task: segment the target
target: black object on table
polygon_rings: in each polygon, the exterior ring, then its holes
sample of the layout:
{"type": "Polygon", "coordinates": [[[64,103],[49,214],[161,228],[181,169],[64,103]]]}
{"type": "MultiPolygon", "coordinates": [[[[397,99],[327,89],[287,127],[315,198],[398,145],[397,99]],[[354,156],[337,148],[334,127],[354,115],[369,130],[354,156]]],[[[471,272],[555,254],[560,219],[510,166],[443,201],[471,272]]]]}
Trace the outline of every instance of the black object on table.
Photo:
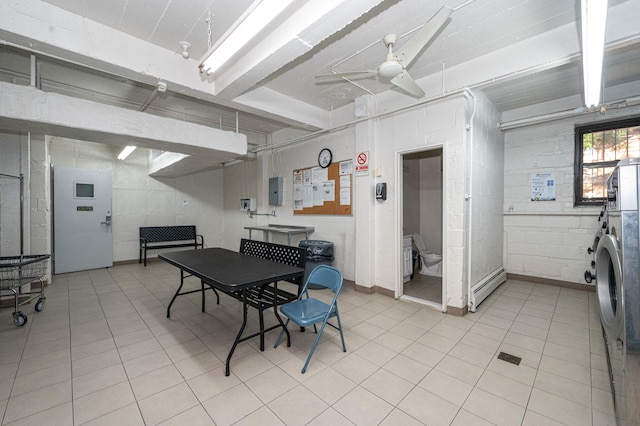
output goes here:
{"type": "Polygon", "coordinates": [[[277,296],[277,281],[282,281],[304,276],[304,269],[220,248],[207,248],[209,249],[191,250],[160,254],[158,257],[177,267],[181,270],[181,282],[167,309],[167,317],[170,317],[170,309],[177,296],[201,291],[203,295],[202,300],[202,309],[204,313],[205,305],[204,294],[205,284],[211,288],[222,291],[235,297],[240,293],[243,304],[243,321],[227,358],[225,376],[230,375],[230,360],[238,343],[260,335],[261,345],[261,350],[264,346],[264,334],[268,331],[281,327],[287,335],[288,347],[290,343],[290,335],[277,311],[277,304],[273,305],[275,315],[279,324],[267,329],[261,324],[259,332],[242,337],[247,321],[247,313],[248,307],[251,303],[248,295],[252,289],[268,286],[272,283],[277,296]],[[201,279],[201,289],[179,293],[184,283],[184,272],[201,279]]]}

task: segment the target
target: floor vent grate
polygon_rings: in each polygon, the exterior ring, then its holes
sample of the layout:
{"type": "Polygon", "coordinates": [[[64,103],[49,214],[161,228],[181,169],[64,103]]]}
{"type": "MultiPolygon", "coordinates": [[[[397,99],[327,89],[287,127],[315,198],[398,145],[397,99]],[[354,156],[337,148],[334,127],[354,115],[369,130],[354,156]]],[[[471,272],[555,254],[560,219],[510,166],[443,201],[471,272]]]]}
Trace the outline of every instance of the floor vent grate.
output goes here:
{"type": "Polygon", "coordinates": [[[517,365],[519,365],[522,359],[522,358],[504,352],[500,352],[498,355],[498,359],[517,365]]]}

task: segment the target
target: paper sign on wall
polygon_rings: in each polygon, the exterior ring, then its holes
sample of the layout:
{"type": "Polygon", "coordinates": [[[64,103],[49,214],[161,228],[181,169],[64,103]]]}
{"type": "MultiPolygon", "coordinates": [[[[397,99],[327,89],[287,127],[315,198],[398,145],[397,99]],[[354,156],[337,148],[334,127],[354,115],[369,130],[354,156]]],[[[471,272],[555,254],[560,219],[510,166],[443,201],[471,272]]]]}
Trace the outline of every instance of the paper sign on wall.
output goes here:
{"type": "Polygon", "coordinates": [[[361,152],[356,154],[356,163],[355,172],[356,176],[367,176],[369,173],[369,151],[364,151],[366,152],[361,152]]]}
{"type": "Polygon", "coordinates": [[[555,187],[556,189],[555,173],[536,173],[531,175],[531,201],[554,201],[556,198],[555,187]]]}

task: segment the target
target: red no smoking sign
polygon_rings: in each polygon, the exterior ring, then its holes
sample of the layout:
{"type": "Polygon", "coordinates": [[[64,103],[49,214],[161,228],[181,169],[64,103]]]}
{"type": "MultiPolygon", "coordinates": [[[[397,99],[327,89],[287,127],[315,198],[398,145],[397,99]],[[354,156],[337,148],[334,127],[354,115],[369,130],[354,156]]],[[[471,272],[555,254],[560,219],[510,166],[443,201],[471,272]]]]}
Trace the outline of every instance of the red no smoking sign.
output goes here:
{"type": "Polygon", "coordinates": [[[369,152],[361,152],[356,155],[356,162],[357,164],[355,169],[356,175],[368,175],[369,167],[369,152]]]}
{"type": "Polygon", "coordinates": [[[363,153],[359,153],[357,157],[357,162],[359,165],[363,165],[368,163],[368,156],[366,152],[361,152],[363,153]]]}

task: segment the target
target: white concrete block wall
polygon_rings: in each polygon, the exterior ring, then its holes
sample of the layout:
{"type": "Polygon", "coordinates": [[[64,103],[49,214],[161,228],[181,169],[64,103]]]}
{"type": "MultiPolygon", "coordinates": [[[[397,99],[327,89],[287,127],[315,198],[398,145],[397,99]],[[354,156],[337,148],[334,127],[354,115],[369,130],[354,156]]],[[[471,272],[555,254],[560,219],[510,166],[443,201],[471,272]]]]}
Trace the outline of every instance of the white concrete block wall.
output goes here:
{"type": "MultiPolygon", "coordinates": [[[[11,256],[20,255],[20,180],[16,178],[0,177],[0,256],[11,256]]],[[[0,173],[17,177],[21,174],[27,174],[24,184],[26,188],[28,184],[28,175],[26,170],[21,166],[22,145],[26,145],[27,136],[18,133],[10,132],[0,132],[0,173]]]]}
{"type": "Polygon", "coordinates": [[[398,159],[399,153],[415,151],[442,144],[444,161],[443,167],[444,213],[444,267],[443,278],[446,282],[448,305],[462,308],[466,303],[466,291],[463,291],[464,249],[464,184],[467,153],[464,138],[464,101],[461,95],[449,98],[379,119],[379,150],[374,164],[381,169],[382,179],[387,181],[389,197],[386,203],[376,205],[376,243],[374,248],[376,259],[375,285],[395,291],[399,277],[398,272],[399,259],[396,255],[396,247],[400,247],[401,231],[395,229],[397,211],[394,205],[395,192],[398,187],[397,176],[398,159]]]}
{"type": "Polygon", "coordinates": [[[255,225],[256,219],[250,219],[247,213],[240,211],[240,199],[245,198],[257,198],[257,160],[241,162],[225,167],[223,171],[223,195],[224,227],[225,229],[223,247],[233,250],[237,250],[239,246],[239,242],[241,238],[248,238],[248,232],[243,227],[248,226],[255,225]]]}
{"type": "MultiPolygon", "coordinates": [[[[60,138],[50,137],[49,147],[51,155],[51,164],[59,166],[93,169],[107,169],[112,171],[113,190],[112,194],[114,262],[138,259],[138,227],[143,226],[155,226],[185,224],[195,224],[198,233],[203,235],[206,246],[220,246],[223,242],[224,227],[223,214],[223,171],[217,170],[176,178],[153,178],[148,176],[148,152],[144,149],[135,150],[124,162],[116,159],[119,148],[108,145],[60,138]]],[[[150,256],[154,256],[160,251],[155,251],[150,256]]]]}
{"type": "MultiPolygon", "coordinates": [[[[259,226],[271,224],[280,224],[315,227],[315,232],[309,235],[309,239],[331,241],[334,245],[334,260],[333,265],[340,269],[346,279],[354,280],[355,247],[354,216],[293,214],[293,170],[316,166],[319,150],[326,147],[332,151],[334,163],[354,159],[353,127],[333,133],[329,136],[319,136],[298,145],[260,152],[256,161],[251,161],[225,168],[224,172],[225,228],[225,244],[232,248],[237,248],[240,238],[249,236],[245,226],[259,226]],[[276,216],[266,215],[258,215],[250,219],[247,214],[239,211],[240,198],[257,198],[258,214],[271,213],[275,208],[268,205],[268,178],[283,176],[283,205],[275,207],[276,216]]],[[[285,142],[291,136],[288,132],[273,135],[273,143],[285,142]]],[[[272,234],[271,241],[287,245],[286,236],[272,234]]],[[[292,237],[291,244],[296,245],[305,237],[301,234],[292,237]]],[[[261,231],[253,231],[253,239],[263,239],[261,231]]]]}
{"type": "Polygon", "coordinates": [[[423,237],[427,250],[432,253],[438,254],[442,254],[443,216],[442,185],[442,173],[441,164],[442,158],[437,156],[420,160],[420,208],[419,212],[421,213],[419,232],[423,237]]]}
{"type": "Polygon", "coordinates": [[[50,202],[50,176],[48,164],[49,152],[45,136],[31,133],[29,142],[30,174],[28,193],[30,205],[28,216],[25,226],[29,229],[30,235],[30,254],[50,254],[52,250],[52,244],[51,235],[49,232],[51,225],[50,202]]]}
{"type": "MultiPolygon", "coordinates": [[[[395,291],[399,277],[398,242],[403,230],[396,228],[399,207],[394,202],[400,189],[398,180],[399,154],[442,145],[444,160],[445,226],[444,237],[446,249],[445,258],[448,305],[462,308],[466,304],[465,259],[465,208],[467,150],[465,134],[464,100],[462,95],[380,118],[375,126],[376,134],[369,141],[371,175],[379,173],[375,180],[387,182],[388,202],[372,204],[375,220],[373,243],[368,249],[373,250],[375,259],[372,285],[395,291]]],[[[313,166],[322,147],[329,147],[333,152],[335,161],[352,159],[355,154],[355,127],[343,131],[317,137],[298,145],[279,149],[272,154],[267,151],[260,153],[255,167],[256,193],[260,213],[271,211],[266,201],[265,181],[271,176],[284,176],[284,205],[275,209],[278,217],[258,216],[250,219],[251,224],[262,225],[271,223],[314,226],[317,231],[309,238],[326,240],[334,242],[336,259],[334,264],[342,270],[347,279],[355,279],[356,256],[368,256],[369,252],[355,254],[356,240],[354,217],[293,214],[291,175],[294,169],[313,166]]],[[[239,199],[249,196],[243,178],[247,173],[246,167],[238,165],[225,169],[225,210],[232,212],[238,208],[239,199]]],[[[233,223],[234,230],[227,227],[227,241],[235,240],[247,232],[241,229],[248,219],[226,216],[227,224],[233,223]]],[[[487,203],[497,214],[499,223],[502,191],[482,191],[477,196],[489,199],[487,203]]],[[[483,184],[494,185],[502,178],[501,157],[497,157],[497,167],[491,167],[484,173],[483,184]]],[[[477,238],[501,254],[501,240],[488,232],[477,238]]],[[[498,140],[492,132],[487,130],[483,139],[487,144],[494,143],[487,152],[483,151],[485,157],[494,155],[498,140]]],[[[494,125],[498,122],[493,111],[484,119],[494,125]]],[[[496,225],[496,219],[492,216],[489,222],[480,222],[488,226],[496,225]]],[[[488,124],[479,123],[480,130],[488,128],[488,124]]],[[[478,217],[485,221],[486,212],[478,217]]],[[[372,189],[366,200],[373,198],[372,189]]],[[[498,236],[502,234],[501,229],[496,228],[498,236]]],[[[353,177],[355,182],[364,177],[353,177]]],[[[249,169],[253,171],[253,165],[249,162],[249,169]]],[[[498,264],[502,257],[497,254],[498,264]]],[[[277,135],[272,142],[277,143],[277,135]]]]}
{"type": "MultiPolygon", "coordinates": [[[[476,113],[468,137],[472,138],[471,157],[473,170],[471,178],[471,256],[470,285],[474,285],[503,266],[502,254],[503,250],[503,220],[502,215],[504,176],[504,142],[503,135],[498,126],[501,114],[486,97],[482,92],[474,92],[476,113]]],[[[468,103],[467,108],[472,107],[472,103],[468,103]]]]}
{"type": "MultiPolygon", "coordinates": [[[[587,253],[587,247],[591,246],[599,224],[597,220],[601,207],[573,206],[574,148],[574,126],[591,122],[614,120],[640,114],[640,106],[620,110],[610,110],[604,115],[598,113],[578,116],[561,120],[522,127],[505,131],[504,227],[504,264],[508,273],[552,279],[587,285],[584,279],[584,270],[590,270],[591,255],[587,253]],[[556,201],[535,202],[530,200],[532,173],[554,172],[556,179],[556,201]]],[[[532,111],[544,110],[541,105],[537,105],[532,111]]],[[[517,111],[520,117],[527,116],[525,111],[517,111]]]]}
{"type": "Polygon", "coordinates": [[[221,168],[177,178],[175,182],[174,204],[176,208],[175,224],[196,224],[198,233],[203,235],[206,247],[219,247],[223,244],[225,231],[224,224],[223,193],[223,172],[221,168]]]}
{"type": "Polygon", "coordinates": [[[421,208],[424,207],[421,203],[421,191],[420,184],[422,180],[421,176],[422,160],[418,159],[409,159],[405,158],[403,167],[403,235],[410,235],[416,232],[420,232],[420,224],[421,220],[420,216],[421,208]]]}
{"type": "MultiPolygon", "coordinates": [[[[23,253],[28,255],[35,254],[51,254],[51,243],[49,229],[50,219],[48,197],[48,188],[49,176],[47,164],[48,154],[44,136],[35,134],[4,132],[0,131],[0,173],[13,176],[23,175],[24,204],[23,209],[23,253]]],[[[14,256],[20,254],[20,179],[2,177],[0,181],[0,256],[14,256]]],[[[45,278],[50,280],[50,271],[45,278]]]]}

